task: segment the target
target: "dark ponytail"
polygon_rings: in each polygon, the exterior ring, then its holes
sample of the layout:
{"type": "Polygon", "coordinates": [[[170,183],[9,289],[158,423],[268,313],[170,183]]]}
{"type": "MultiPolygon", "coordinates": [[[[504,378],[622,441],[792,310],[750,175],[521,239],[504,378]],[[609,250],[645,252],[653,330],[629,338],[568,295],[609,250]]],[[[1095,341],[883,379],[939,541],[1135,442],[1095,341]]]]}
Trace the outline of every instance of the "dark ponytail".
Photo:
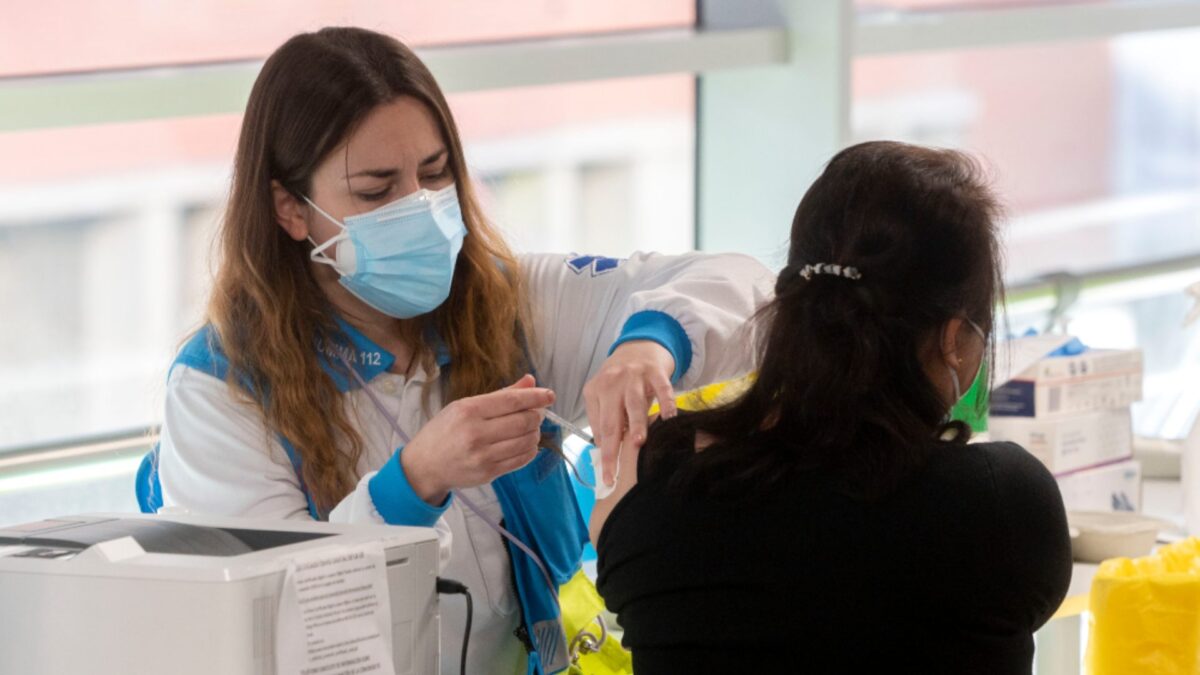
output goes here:
{"type": "Polygon", "coordinates": [[[872,142],[854,146],[836,154],[803,198],[793,222],[788,263],[777,278],[775,299],[755,318],[761,325],[757,380],[742,397],[720,408],[684,415],[655,425],[646,443],[647,469],[652,473],[658,459],[673,451],[688,453],[672,482],[710,492],[751,493],[794,471],[821,469],[838,481],[846,491],[867,496],[884,494],[921,462],[941,435],[963,443],[970,435],[965,425],[945,422],[946,405],[925,373],[921,356],[949,319],[965,316],[990,333],[994,304],[1002,289],[995,223],[998,207],[977,163],[961,153],[888,142],[872,142]],[[717,441],[700,453],[692,453],[694,433],[701,431],[717,441]]]}

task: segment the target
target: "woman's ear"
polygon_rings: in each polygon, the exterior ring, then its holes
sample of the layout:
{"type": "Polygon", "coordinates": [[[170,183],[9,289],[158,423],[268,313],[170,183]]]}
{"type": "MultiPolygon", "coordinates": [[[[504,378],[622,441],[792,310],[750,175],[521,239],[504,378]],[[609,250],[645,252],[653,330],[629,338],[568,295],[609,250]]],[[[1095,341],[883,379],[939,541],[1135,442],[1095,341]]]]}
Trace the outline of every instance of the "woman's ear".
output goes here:
{"type": "Polygon", "coordinates": [[[309,229],[307,219],[308,206],[301,202],[276,180],[271,180],[271,186],[275,217],[279,226],[294,240],[303,242],[309,235],[309,229]]]}
{"type": "Polygon", "coordinates": [[[941,355],[946,365],[952,368],[956,368],[962,364],[964,360],[962,353],[963,345],[959,343],[968,333],[964,331],[965,323],[962,318],[952,318],[944,325],[941,333],[940,346],[941,355]]]}

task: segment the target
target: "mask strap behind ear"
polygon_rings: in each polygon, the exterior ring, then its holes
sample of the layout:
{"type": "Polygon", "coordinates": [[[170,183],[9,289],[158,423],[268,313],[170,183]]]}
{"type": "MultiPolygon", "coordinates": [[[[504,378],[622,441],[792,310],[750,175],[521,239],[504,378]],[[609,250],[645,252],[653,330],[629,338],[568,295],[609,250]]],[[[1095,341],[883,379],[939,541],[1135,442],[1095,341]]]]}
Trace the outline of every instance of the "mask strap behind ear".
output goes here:
{"type": "Polygon", "coordinates": [[[326,264],[332,266],[336,266],[336,261],[325,254],[326,250],[343,240],[348,239],[348,235],[344,232],[331,238],[322,244],[318,245],[311,236],[307,237],[308,241],[315,247],[310,253],[310,258],[315,262],[326,264]]]}
{"type": "MultiPolygon", "coordinates": [[[[956,407],[962,398],[961,383],[956,367],[947,359],[945,365],[950,376],[953,388],[953,398],[950,407],[951,411],[947,413],[947,420],[955,405],[956,407]]],[[[977,330],[973,322],[965,317],[963,317],[965,323],[970,325],[977,330]]],[[[941,340],[944,341],[945,337],[946,326],[943,326],[941,340]]],[[[943,360],[947,356],[943,353],[943,360]]],[[[959,359],[960,364],[962,359],[959,359]]]]}
{"type": "Polygon", "coordinates": [[[957,371],[953,366],[947,365],[953,386],[954,394],[954,400],[952,407],[958,404],[962,397],[961,384],[957,371]]]}
{"type": "Polygon", "coordinates": [[[986,334],[981,327],[969,318],[964,317],[965,322],[982,338],[986,345],[988,338],[986,334]]]}
{"type": "Polygon", "coordinates": [[[307,196],[303,196],[304,200],[313,208],[322,215],[341,229],[345,230],[346,226],[341,222],[327,213],[322,209],[312,200],[307,196]]]}
{"type": "MultiPolygon", "coordinates": [[[[986,348],[988,341],[987,334],[983,331],[981,327],[968,317],[962,316],[963,323],[971,328],[983,341],[986,348]]],[[[944,343],[946,328],[943,326],[941,339],[944,343]]],[[[953,371],[953,367],[949,364],[946,365],[953,371]]]]}
{"type": "Polygon", "coordinates": [[[310,234],[307,239],[315,247],[310,254],[310,258],[314,261],[332,266],[336,266],[336,261],[325,254],[325,251],[339,242],[348,238],[348,231],[344,224],[334,218],[322,209],[313,201],[308,197],[304,195],[304,200],[319,213],[340,228],[342,232],[319,245],[312,238],[310,234]]]}
{"type": "MultiPolygon", "coordinates": [[[[953,386],[954,392],[954,403],[952,407],[957,405],[961,400],[965,392],[961,391],[961,382],[956,368],[952,364],[947,364],[947,368],[949,372],[953,386]]],[[[972,320],[964,316],[964,323],[969,326],[980,336],[986,346],[988,339],[986,333],[972,320]]],[[[975,379],[977,379],[983,366],[982,360],[979,367],[976,371],[975,379]]],[[[972,380],[972,385],[974,384],[974,380],[972,380]]]]}

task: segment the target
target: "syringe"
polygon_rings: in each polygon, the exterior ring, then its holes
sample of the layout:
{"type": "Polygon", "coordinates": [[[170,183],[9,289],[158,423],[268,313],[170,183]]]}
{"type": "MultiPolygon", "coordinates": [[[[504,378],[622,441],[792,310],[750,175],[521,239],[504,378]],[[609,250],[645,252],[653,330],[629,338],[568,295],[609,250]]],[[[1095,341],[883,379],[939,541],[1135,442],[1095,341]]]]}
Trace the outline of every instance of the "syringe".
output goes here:
{"type": "Polygon", "coordinates": [[[580,477],[576,470],[576,477],[587,487],[594,490],[597,499],[603,499],[607,497],[613,492],[620,469],[620,459],[618,454],[616,470],[615,470],[612,484],[606,484],[603,479],[603,470],[600,449],[596,447],[593,436],[582,429],[551,410],[547,408],[545,414],[547,418],[567,431],[593,446],[591,453],[595,485],[590,485],[580,477]]]}

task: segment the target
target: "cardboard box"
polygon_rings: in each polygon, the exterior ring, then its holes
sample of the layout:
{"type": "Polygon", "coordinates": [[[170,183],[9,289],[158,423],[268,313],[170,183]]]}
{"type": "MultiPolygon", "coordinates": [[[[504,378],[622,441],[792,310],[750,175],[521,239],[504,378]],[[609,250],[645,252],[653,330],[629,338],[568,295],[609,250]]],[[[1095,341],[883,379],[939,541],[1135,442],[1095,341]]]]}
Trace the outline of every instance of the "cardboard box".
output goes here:
{"type": "Polygon", "coordinates": [[[1033,417],[1044,419],[1098,410],[1126,407],[1142,398],[1143,356],[1141,350],[1091,350],[1076,356],[1043,358],[992,391],[990,399],[990,417],[1033,417]]]}
{"type": "Polygon", "coordinates": [[[1049,419],[1022,417],[993,417],[989,423],[989,438],[995,441],[1011,441],[1023,447],[1043,462],[1053,474],[1058,475],[1094,466],[1132,457],[1133,445],[1131,414],[1128,407],[1123,407],[1049,419]]]}
{"type": "Polygon", "coordinates": [[[1139,511],[1141,506],[1141,464],[1135,460],[1127,460],[1075,472],[1056,478],[1067,511],[1139,511]]]}

